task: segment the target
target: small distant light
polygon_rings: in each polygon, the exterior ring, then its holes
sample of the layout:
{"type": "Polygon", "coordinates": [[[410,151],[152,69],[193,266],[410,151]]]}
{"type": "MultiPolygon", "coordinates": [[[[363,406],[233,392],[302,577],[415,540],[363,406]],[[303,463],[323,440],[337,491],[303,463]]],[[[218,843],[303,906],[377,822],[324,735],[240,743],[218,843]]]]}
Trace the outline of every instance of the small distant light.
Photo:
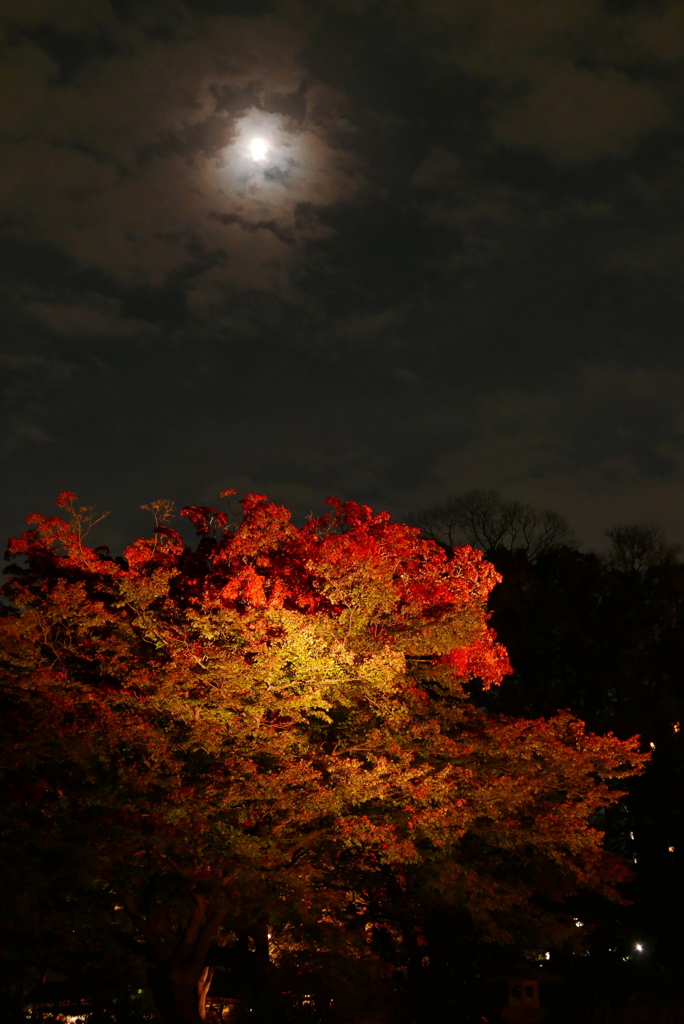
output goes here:
{"type": "Polygon", "coordinates": [[[675,847],[674,845],[670,845],[668,848],[668,852],[673,853],[675,852],[675,847]]]}
{"type": "Polygon", "coordinates": [[[267,938],[270,939],[272,938],[272,934],[271,933],[267,933],[267,938]]]}
{"type": "Polygon", "coordinates": [[[681,728],[680,722],[678,721],[674,723],[673,724],[673,730],[675,733],[679,733],[681,728]]]}
{"type": "Polygon", "coordinates": [[[635,943],[635,950],[638,952],[642,952],[645,950],[644,949],[643,945],[639,943],[635,943]]]}
{"type": "Polygon", "coordinates": [[[551,953],[548,951],[546,952],[545,953],[545,958],[547,961],[550,960],[551,953]]]}
{"type": "Polygon", "coordinates": [[[634,832],[632,831],[630,831],[629,836],[630,840],[634,840],[634,832]]]}
{"type": "Polygon", "coordinates": [[[581,928],[584,926],[584,922],[578,919],[574,920],[575,925],[577,928],[581,928]]]}
{"type": "Polygon", "coordinates": [[[649,745],[652,750],[655,750],[656,748],[656,744],[652,741],[650,741],[649,745]]]}

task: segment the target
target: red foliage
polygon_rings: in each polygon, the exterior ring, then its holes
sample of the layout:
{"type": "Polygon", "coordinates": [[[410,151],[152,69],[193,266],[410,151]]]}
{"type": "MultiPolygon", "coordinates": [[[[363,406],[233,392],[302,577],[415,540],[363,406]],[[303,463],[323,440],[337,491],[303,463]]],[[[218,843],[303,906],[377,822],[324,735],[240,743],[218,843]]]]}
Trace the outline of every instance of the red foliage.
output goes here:
{"type": "Polygon", "coordinates": [[[489,934],[506,935],[510,906],[517,903],[541,928],[556,920],[537,900],[561,900],[584,886],[612,895],[626,869],[603,849],[591,815],[620,797],[612,782],[641,770],[636,741],[587,735],[581,722],[566,713],[535,723],[492,716],[474,706],[464,685],[471,679],[497,686],[512,669],[488,622],[487,597],[500,578],[478,550],[459,548],[451,557],[412,528],[355,503],[330,499],[331,512],[296,527],[287,510],[251,493],[243,501],[243,519],[235,526],[217,509],[194,506],[182,510],[200,537],[194,550],[165,524],[127,547],[121,560],[85,545],[83,525],[93,511],[75,507],[76,496],[66,491],[58,501],[72,519],[32,515],[30,530],[9,545],[21,561],[3,590],[14,611],[1,619],[3,697],[16,736],[5,766],[7,785],[6,813],[27,816],[42,841],[78,850],[79,877],[104,881],[145,937],[151,959],[176,956],[168,947],[169,921],[186,920],[195,942],[227,922],[263,913],[289,921],[306,914],[344,917],[351,890],[370,886],[376,873],[391,871],[404,880],[425,870],[442,899],[463,905],[489,934]],[[41,810],[25,806],[29,787],[46,795],[41,810]],[[166,890],[176,893],[169,904],[141,905],[166,890]]]}

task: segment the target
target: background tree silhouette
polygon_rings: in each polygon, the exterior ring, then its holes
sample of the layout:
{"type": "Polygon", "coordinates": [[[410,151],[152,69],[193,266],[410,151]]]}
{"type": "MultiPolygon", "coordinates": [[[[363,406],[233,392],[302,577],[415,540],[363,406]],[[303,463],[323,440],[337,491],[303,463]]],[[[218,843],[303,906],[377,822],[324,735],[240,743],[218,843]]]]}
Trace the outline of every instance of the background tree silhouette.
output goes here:
{"type": "Polygon", "coordinates": [[[467,543],[489,554],[497,550],[520,551],[532,559],[558,547],[575,543],[568,522],[557,513],[549,510],[540,510],[531,505],[503,498],[497,492],[489,490],[474,490],[409,516],[407,521],[421,528],[423,535],[451,549],[459,544],[467,543]]]}

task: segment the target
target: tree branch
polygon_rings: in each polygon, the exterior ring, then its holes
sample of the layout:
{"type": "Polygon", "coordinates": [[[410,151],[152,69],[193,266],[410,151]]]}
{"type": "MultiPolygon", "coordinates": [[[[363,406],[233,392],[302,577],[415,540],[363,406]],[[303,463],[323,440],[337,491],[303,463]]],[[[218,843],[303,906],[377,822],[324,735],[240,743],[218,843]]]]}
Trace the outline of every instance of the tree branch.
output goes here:
{"type": "Polygon", "coordinates": [[[158,933],[138,907],[132,894],[127,893],[122,896],[123,904],[128,913],[130,918],[160,960],[165,960],[168,956],[169,950],[167,941],[158,933]]]}

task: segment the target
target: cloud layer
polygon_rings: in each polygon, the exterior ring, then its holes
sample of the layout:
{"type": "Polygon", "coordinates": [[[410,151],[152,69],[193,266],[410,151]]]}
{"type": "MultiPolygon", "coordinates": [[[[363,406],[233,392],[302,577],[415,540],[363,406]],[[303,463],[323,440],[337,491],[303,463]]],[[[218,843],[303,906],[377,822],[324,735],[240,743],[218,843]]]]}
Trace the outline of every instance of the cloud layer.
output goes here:
{"type": "Polygon", "coordinates": [[[14,530],[24,512],[66,486],[122,508],[168,493],[193,501],[231,483],[274,491],[303,512],[332,491],[405,511],[472,486],[492,486],[543,504],[556,504],[595,543],[606,518],[656,518],[682,536],[681,325],[683,9],[678,2],[619,5],[595,1],[428,0],[384,6],[360,0],[219,5],[209,1],[131,4],[102,0],[4,4],[0,72],[0,227],[5,285],[2,290],[5,476],[12,481],[2,519],[14,530]],[[255,135],[270,140],[269,160],[254,163],[247,147],[255,135]]]}

